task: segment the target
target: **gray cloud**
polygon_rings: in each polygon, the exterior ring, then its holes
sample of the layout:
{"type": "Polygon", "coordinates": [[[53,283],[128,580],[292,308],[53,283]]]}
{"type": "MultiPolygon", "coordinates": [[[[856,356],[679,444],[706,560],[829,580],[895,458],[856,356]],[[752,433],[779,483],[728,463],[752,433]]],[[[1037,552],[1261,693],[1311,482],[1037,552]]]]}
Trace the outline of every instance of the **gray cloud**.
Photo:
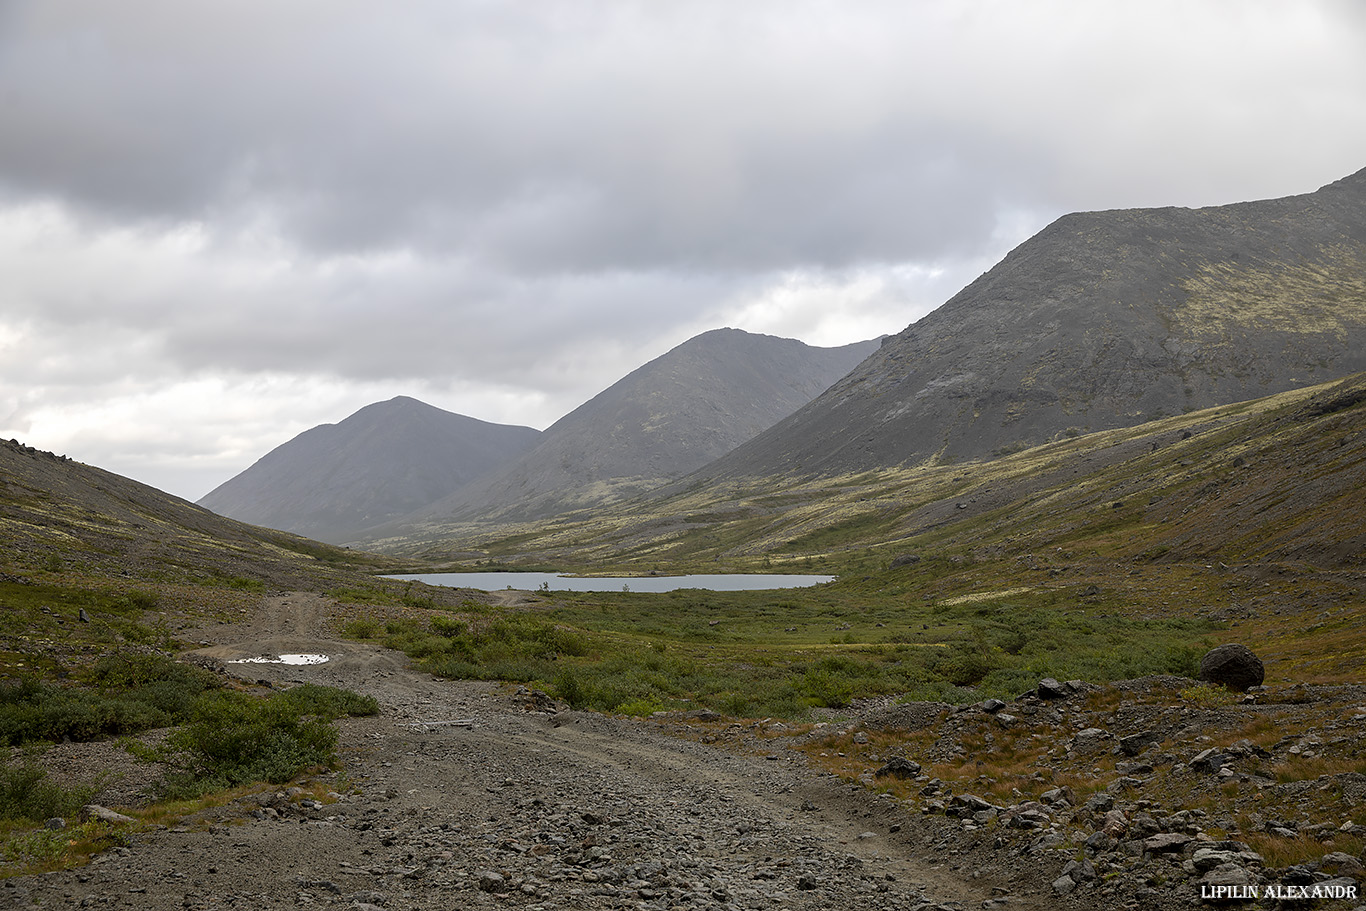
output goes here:
{"type": "Polygon", "coordinates": [[[355,0],[189,4],[173,0],[0,0],[0,430],[113,467],[158,466],[148,477],[227,476],[292,433],[400,391],[482,418],[543,426],[642,362],[701,330],[727,324],[831,344],[901,328],[941,302],[1033,231],[1066,210],[1139,205],[1201,205],[1308,191],[1366,165],[1366,19],[1355,2],[1163,2],[1118,6],[1073,0],[814,3],[602,0],[530,5],[445,0],[377,6],[355,0]]]}
{"type": "Polygon", "coordinates": [[[640,6],[590,3],[518,18],[482,4],[403,5],[376,16],[371,6],[293,3],[284,17],[278,4],[189,5],[25,4],[1,54],[7,128],[0,145],[10,191],[51,197],[112,219],[269,219],[283,235],[313,251],[387,248],[464,249],[519,269],[648,268],[676,264],[748,268],[935,255],[957,238],[982,238],[996,193],[1018,194],[1017,175],[992,167],[993,130],[930,110],[901,109],[925,90],[920,80],[948,80],[891,45],[879,19],[900,19],[896,6],[868,8],[852,16],[816,5],[807,29],[784,29],[787,7],[759,5],[738,15],[714,4],[640,6]],[[826,23],[870,43],[868,57],[826,45],[826,23]]]}

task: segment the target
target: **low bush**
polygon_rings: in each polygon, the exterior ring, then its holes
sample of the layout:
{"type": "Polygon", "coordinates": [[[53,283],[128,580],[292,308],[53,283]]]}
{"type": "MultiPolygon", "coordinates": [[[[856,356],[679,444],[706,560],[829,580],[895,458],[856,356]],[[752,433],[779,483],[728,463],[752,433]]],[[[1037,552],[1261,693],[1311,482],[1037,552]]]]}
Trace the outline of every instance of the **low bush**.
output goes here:
{"type": "Polygon", "coordinates": [[[29,679],[10,684],[0,684],[0,746],[20,745],[36,741],[87,741],[107,736],[135,733],[169,723],[166,713],[147,703],[97,691],[62,687],[29,679]]]}
{"type": "Polygon", "coordinates": [[[353,717],[372,716],[379,713],[379,705],[374,697],[339,688],[315,684],[304,684],[276,694],[275,698],[294,708],[302,714],[311,714],[331,720],[349,716],[353,717]]]}
{"type": "Polygon", "coordinates": [[[409,620],[390,621],[385,627],[384,644],[421,661],[424,669],[436,674],[457,678],[494,675],[487,669],[493,665],[535,670],[544,662],[556,660],[562,656],[583,657],[590,651],[586,634],[536,618],[516,616],[499,617],[486,624],[473,628],[457,618],[442,614],[435,616],[428,625],[409,620]],[[481,674],[469,674],[470,667],[483,667],[481,674]]]}
{"type": "MultiPolygon", "coordinates": [[[[540,687],[576,708],[608,712],[641,712],[650,707],[707,706],[732,715],[799,718],[820,707],[839,709],[858,699],[891,695],[915,700],[978,701],[986,697],[1012,698],[1032,688],[1041,677],[1102,681],[1156,674],[1189,675],[1206,649],[1211,624],[1202,620],[1134,618],[1076,606],[1074,599],[1046,591],[1027,600],[906,601],[904,592],[865,591],[855,586],[789,593],[780,602],[764,592],[636,594],[607,593],[556,593],[555,606],[528,612],[472,604],[425,619],[410,618],[388,622],[380,641],[415,658],[426,672],[453,678],[506,680],[540,687]]],[[[940,564],[923,560],[922,575],[940,564]]]]}
{"type": "Polygon", "coordinates": [[[29,678],[0,684],[0,746],[18,745],[35,741],[90,741],[101,737],[127,735],[174,724],[186,719],[199,695],[220,685],[213,673],[157,655],[118,654],[100,659],[85,676],[86,687],[62,686],[29,678]]]}
{"type": "Polygon", "coordinates": [[[187,718],[195,700],[201,693],[218,688],[221,684],[218,678],[208,669],[178,662],[161,655],[137,655],[117,654],[100,659],[89,672],[88,679],[102,691],[116,694],[126,700],[143,703],[166,715],[168,724],[187,718]]]}
{"type": "Polygon", "coordinates": [[[71,816],[93,796],[96,787],[72,788],[62,786],[50,780],[45,771],[36,764],[30,756],[26,756],[20,761],[12,764],[10,756],[0,768],[0,820],[42,821],[55,817],[71,816]]]}
{"type": "Polygon", "coordinates": [[[349,691],[318,685],[304,685],[263,699],[225,690],[204,693],[196,702],[188,722],[170,734],[156,757],[173,766],[163,787],[168,797],[187,798],[226,788],[263,781],[282,784],[311,768],[329,766],[336,762],[337,729],[330,722],[345,715],[370,715],[379,711],[375,699],[349,691]]]}
{"type": "Polygon", "coordinates": [[[258,781],[285,783],[309,767],[328,765],[334,760],[338,734],[326,718],[304,715],[297,707],[277,698],[263,700],[225,691],[208,694],[200,700],[190,721],[167,737],[163,757],[175,769],[167,775],[165,786],[167,796],[184,798],[258,781]]]}
{"type": "Polygon", "coordinates": [[[343,627],[343,634],[351,638],[364,640],[378,638],[384,631],[383,625],[376,619],[369,617],[359,617],[346,622],[343,627]]]}

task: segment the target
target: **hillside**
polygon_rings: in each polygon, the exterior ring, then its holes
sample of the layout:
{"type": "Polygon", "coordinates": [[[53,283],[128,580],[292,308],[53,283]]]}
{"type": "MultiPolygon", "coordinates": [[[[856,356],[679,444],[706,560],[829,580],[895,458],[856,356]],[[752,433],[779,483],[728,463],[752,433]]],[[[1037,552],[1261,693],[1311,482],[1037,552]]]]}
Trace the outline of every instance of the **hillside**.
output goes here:
{"type": "Polygon", "coordinates": [[[986,458],[1060,437],[1133,425],[1156,418],[1263,396],[1366,370],[1366,169],[1307,195],[1201,209],[1125,210],[1071,214],[1054,222],[936,310],[887,341],[853,372],[802,409],[701,472],[696,480],[833,473],[927,462],[986,458]]]}
{"type": "Polygon", "coordinates": [[[351,552],[280,531],[251,526],[219,515],[137,481],[13,441],[0,441],[0,570],[12,577],[67,576],[84,580],[116,580],[123,585],[154,584],[231,589],[318,585],[389,566],[383,558],[351,552]]]}
{"type": "Polygon", "coordinates": [[[419,513],[421,523],[532,519],[623,500],[697,469],[743,443],[810,400],[849,371],[877,347],[875,340],[830,349],[729,328],[702,333],[637,369],[549,427],[537,447],[505,469],[489,475],[419,513]]]}
{"type": "Polygon", "coordinates": [[[532,448],[542,435],[532,428],[494,424],[442,410],[405,396],[366,406],[339,423],[317,426],[286,442],[201,499],[199,504],[225,516],[338,544],[351,540],[364,528],[378,525],[431,503],[532,448]]]}
{"type": "Polygon", "coordinates": [[[1366,373],[1318,386],[1046,445],[986,462],[867,472],[794,482],[766,479],[725,487],[703,487],[584,521],[518,527],[508,537],[465,538],[460,544],[498,562],[610,566],[626,571],[687,567],[711,572],[753,570],[839,572],[843,583],[873,599],[899,595],[942,604],[1002,601],[1014,612],[1061,604],[1120,617],[1237,619],[1306,675],[1354,679],[1366,641],[1352,624],[1366,598],[1366,440],[1366,373]],[[1337,646],[1326,648],[1320,634],[1333,636],[1337,646]]]}

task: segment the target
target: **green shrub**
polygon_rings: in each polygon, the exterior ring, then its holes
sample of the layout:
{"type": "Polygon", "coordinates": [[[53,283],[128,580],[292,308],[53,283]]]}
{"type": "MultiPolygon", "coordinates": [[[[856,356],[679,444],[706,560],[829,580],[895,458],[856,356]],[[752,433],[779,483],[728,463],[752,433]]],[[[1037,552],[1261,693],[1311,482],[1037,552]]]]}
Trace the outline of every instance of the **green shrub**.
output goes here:
{"type": "Polygon", "coordinates": [[[464,658],[448,656],[438,660],[429,660],[423,663],[423,668],[434,675],[456,680],[470,680],[487,679],[489,675],[478,665],[464,658]]]}
{"type": "Polygon", "coordinates": [[[169,797],[188,797],[230,787],[262,781],[282,784],[312,767],[332,765],[336,759],[337,732],[331,722],[339,717],[377,714],[379,708],[375,698],[324,685],[306,684],[261,699],[230,691],[206,692],[196,701],[189,721],[171,734],[156,756],[174,767],[164,786],[169,797]]]}
{"type": "Polygon", "coordinates": [[[798,681],[797,688],[807,699],[810,705],[837,708],[847,705],[853,694],[854,689],[851,681],[826,668],[817,667],[807,669],[802,678],[798,681]]]}
{"type": "Polygon", "coordinates": [[[219,679],[210,670],[178,662],[161,655],[134,655],[121,654],[101,658],[89,672],[89,680],[103,690],[118,693],[124,700],[143,704],[167,716],[166,723],[172,723],[186,718],[200,693],[220,687],[219,679]]]}
{"type": "Polygon", "coordinates": [[[579,673],[572,669],[566,669],[556,675],[554,683],[554,695],[568,704],[575,709],[582,709],[587,707],[588,693],[579,673]]]}
{"type": "Polygon", "coordinates": [[[106,736],[126,735],[173,724],[187,718],[196,699],[203,693],[221,685],[213,673],[157,655],[117,654],[100,659],[84,676],[88,687],[61,686],[32,679],[0,684],[0,745],[16,745],[32,741],[87,741],[106,736]]]}
{"type": "Polygon", "coordinates": [[[332,765],[339,734],[325,717],[306,713],[308,699],[288,699],[281,693],[264,700],[229,691],[206,693],[196,703],[191,720],[167,737],[165,758],[176,767],[165,782],[168,796],[187,797],[259,781],[285,783],[311,767],[332,765]]]}
{"type": "Polygon", "coordinates": [[[31,757],[25,756],[22,762],[12,765],[6,759],[6,764],[0,766],[0,820],[42,821],[54,817],[65,817],[73,814],[90,799],[96,791],[96,787],[74,788],[64,787],[50,780],[46,772],[34,763],[31,757]]]}
{"type": "Polygon", "coordinates": [[[153,592],[135,590],[126,593],[114,601],[113,607],[118,610],[125,611],[151,611],[158,608],[160,601],[159,596],[153,592]]]}
{"type": "Polygon", "coordinates": [[[350,638],[364,640],[377,638],[384,629],[377,619],[369,617],[359,617],[346,622],[343,627],[343,634],[350,638]]]}
{"type": "Polygon", "coordinates": [[[105,736],[135,733],[169,723],[169,715],[152,705],[119,695],[109,695],[94,691],[61,687],[32,680],[24,680],[14,684],[0,684],[0,746],[18,745],[34,741],[89,741],[105,736]]]}
{"type": "Polygon", "coordinates": [[[1180,690],[1180,695],[1183,700],[1199,708],[1209,709],[1232,705],[1240,701],[1241,697],[1238,693],[1217,685],[1198,684],[1180,690]]]}
{"type": "Polygon", "coordinates": [[[452,638],[463,637],[469,632],[468,625],[463,621],[455,617],[447,615],[437,615],[432,618],[431,623],[432,630],[443,636],[452,638]]]}
{"type": "Polygon", "coordinates": [[[615,711],[619,714],[637,717],[645,717],[663,709],[663,703],[657,699],[649,698],[631,698],[617,705],[615,711]]]}
{"type": "Polygon", "coordinates": [[[411,585],[405,589],[401,599],[402,603],[407,606],[424,609],[430,609],[435,607],[435,601],[431,595],[423,594],[415,594],[410,591],[411,585]]]}
{"type": "Polygon", "coordinates": [[[572,630],[564,629],[546,621],[520,617],[505,617],[497,619],[474,636],[475,647],[485,650],[501,647],[510,655],[535,658],[551,658],[561,655],[580,657],[588,654],[588,645],[586,637],[572,630]]]}
{"type": "Polygon", "coordinates": [[[274,698],[292,707],[301,714],[311,714],[331,720],[347,716],[371,716],[379,713],[379,705],[375,698],[348,690],[317,684],[304,684],[279,693],[274,698]]]}

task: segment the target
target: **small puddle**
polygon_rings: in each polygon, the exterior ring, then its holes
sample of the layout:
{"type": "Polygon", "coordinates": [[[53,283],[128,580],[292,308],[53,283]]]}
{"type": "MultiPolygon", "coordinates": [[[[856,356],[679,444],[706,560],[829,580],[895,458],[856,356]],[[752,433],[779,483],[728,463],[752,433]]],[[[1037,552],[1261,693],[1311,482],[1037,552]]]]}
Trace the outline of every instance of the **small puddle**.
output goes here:
{"type": "Polygon", "coordinates": [[[322,654],[283,654],[276,656],[262,656],[233,660],[226,663],[275,663],[289,665],[315,665],[329,662],[329,656],[322,654]]]}

